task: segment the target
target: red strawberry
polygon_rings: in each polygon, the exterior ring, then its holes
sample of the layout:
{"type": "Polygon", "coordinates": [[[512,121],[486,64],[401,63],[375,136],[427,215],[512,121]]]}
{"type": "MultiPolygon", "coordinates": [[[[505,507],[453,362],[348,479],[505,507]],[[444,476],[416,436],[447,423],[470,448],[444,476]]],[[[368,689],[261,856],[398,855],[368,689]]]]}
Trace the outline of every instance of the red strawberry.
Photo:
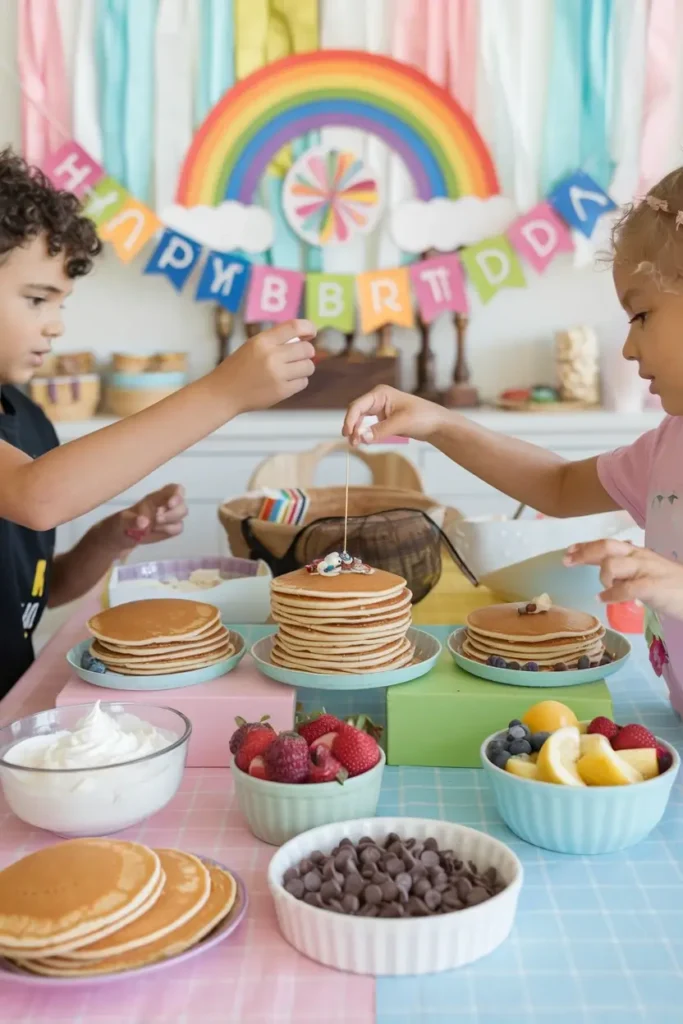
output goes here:
{"type": "Polygon", "coordinates": [[[380,759],[380,751],[376,740],[368,734],[350,725],[343,723],[340,728],[332,746],[332,753],[348,770],[351,777],[362,774],[374,767],[380,759]]]}
{"type": "Polygon", "coordinates": [[[659,773],[662,774],[672,766],[673,762],[673,758],[669,750],[661,744],[657,744],[656,750],[659,770],[659,773]]]}
{"type": "Polygon", "coordinates": [[[329,732],[319,737],[310,744],[310,750],[321,745],[326,747],[331,750],[338,734],[337,730],[332,732],[329,732]]]}
{"type": "Polygon", "coordinates": [[[264,754],[267,776],[271,781],[285,783],[301,783],[307,781],[309,770],[309,748],[304,738],[295,732],[283,732],[269,746],[264,754]]]}
{"type": "Polygon", "coordinates": [[[591,721],[587,729],[587,733],[602,735],[611,740],[617,736],[620,730],[618,725],[608,718],[603,716],[600,716],[591,721]]]}
{"type": "Polygon", "coordinates": [[[611,740],[612,745],[615,750],[622,750],[646,748],[656,748],[657,744],[656,740],[652,733],[643,726],[638,724],[629,724],[620,729],[617,736],[611,740]]]}
{"type": "Polygon", "coordinates": [[[274,731],[270,725],[264,726],[270,716],[264,714],[258,723],[247,723],[243,718],[238,716],[235,720],[238,728],[233,734],[230,740],[230,752],[234,755],[236,755],[245,738],[250,731],[264,727],[268,729],[275,735],[274,731]]]}
{"type": "Polygon", "coordinates": [[[264,754],[267,750],[276,740],[276,734],[270,725],[264,723],[257,726],[252,726],[246,734],[235,756],[235,763],[242,771],[247,772],[253,759],[264,754]]]}
{"type": "Polygon", "coordinates": [[[336,781],[342,784],[349,776],[347,769],[339,762],[325,745],[319,744],[311,749],[310,753],[308,783],[323,783],[336,781]]]}
{"type": "Polygon", "coordinates": [[[338,718],[323,711],[299,722],[297,726],[297,732],[305,738],[310,748],[312,747],[316,740],[328,733],[335,732],[342,723],[338,718]]]}
{"type": "Polygon", "coordinates": [[[259,756],[253,758],[249,765],[248,774],[254,777],[266,780],[267,776],[265,762],[263,757],[259,755],[259,756]]]}

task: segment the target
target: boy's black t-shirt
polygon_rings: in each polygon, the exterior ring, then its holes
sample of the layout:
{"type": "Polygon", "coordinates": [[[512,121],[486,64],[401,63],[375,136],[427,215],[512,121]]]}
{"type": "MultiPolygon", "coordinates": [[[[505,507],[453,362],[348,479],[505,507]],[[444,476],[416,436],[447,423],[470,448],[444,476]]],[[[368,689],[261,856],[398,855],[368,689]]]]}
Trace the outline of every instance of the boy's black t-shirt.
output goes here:
{"type": "MultiPolygon", "coordinates": [[[[47,601],[50,572],[55,543],[55,530],[37,532],[0,518],[0,698],[5,695],[33,662],[32,633],[39,621],[47,601]]],[[[15,388],[3,386],[0,392],[0,438],[34,458],[58,446],[59,442],[54,427],[39,407],[15,388]]]]}

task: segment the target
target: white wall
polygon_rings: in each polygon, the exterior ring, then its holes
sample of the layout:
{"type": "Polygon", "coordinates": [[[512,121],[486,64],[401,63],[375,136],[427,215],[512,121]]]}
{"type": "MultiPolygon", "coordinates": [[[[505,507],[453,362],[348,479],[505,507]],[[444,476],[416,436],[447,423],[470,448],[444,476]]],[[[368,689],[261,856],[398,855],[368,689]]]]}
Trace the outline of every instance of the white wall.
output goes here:
{"type": "MultiPolygon", "coordinates": [[[[540,279],[527,269],[529,288],[499,295],[487,306],[473,308],[469,337],[469,352],[474,381],[485,395],[493,396],[505,387],[554,381],[552,339],[555,330],[579,324],[604,324],[612,337],[623,332],[625,320],[616,303],[608,270],[574,270],[568,261],[558,262],[540,279]]],[[[109,251],[89,279],[79,282],[66,312],[67,333],[60,345],[60,350],[92,349],[104,360],[113,351],[187,350],[196,375],[214,366],[218,345],[213,335],[211,307],[193,302],[191,282],[179,296],[164,279],[143,276],[141,271],[148,253],[126,267],[109,251]]],[[[0,143],[19,144],[19,88],[15,70],[16,6],[14,0],[2,0],[0,7],[0,143]]],[[[447,383],[452,369],[454,338],[450,325],[443,324],[434,333],[433,343],[440,382],[447,383]]],[[[74,0],[59,0],[66,30],[65,43],[68,58],[72,41],[67,27],[73,23],[74,0]]],[[[396,341],[408,358],[415,351],[416,339],[408,332],[396,332],[396,341]]],[[[405,359],[405,385],[412,384],[413,360],[405,359]]]]}

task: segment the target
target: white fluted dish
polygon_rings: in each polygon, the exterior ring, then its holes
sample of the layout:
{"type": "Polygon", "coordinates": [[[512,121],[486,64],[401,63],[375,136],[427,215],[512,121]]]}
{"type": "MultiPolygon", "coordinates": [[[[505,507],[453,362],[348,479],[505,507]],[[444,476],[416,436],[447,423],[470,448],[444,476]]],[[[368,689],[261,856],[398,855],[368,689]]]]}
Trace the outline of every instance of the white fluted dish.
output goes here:
{"type": "Polygon", "coordinates": [[[473,962],[492,952],[508,937],[514,923],[523,876],[522,864],[509,847],[484,833],[455,823],[428,819],[379,817],[355,820],[318,827],[287,842],[272,858],[268,870],[268,882],[282,936],[302,954],[329,967],[358,974],[395,976],[428,974],[457,968],[473,962]],[[452,849],[460,859],[474,861],[481,872],[494,866],[507,886],[503,891],[485,902],[460,911],[420,918],[385,919],[356,917],[314,907],[291,896],[281,884],[285,871],[316,850],[328,854],[346,836],[356,843],[364,834],[378,840],[385,838],[392,831],[404,839],[414,837],[421,841],[432,835],[441,849],[452,849]]]}

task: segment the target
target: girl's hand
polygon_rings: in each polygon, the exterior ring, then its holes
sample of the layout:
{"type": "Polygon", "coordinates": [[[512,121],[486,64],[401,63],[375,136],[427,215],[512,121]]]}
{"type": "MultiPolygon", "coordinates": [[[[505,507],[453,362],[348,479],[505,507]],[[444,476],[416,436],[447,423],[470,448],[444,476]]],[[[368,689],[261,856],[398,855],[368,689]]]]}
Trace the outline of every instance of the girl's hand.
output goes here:
{"type": "Polygon", "coordinates": [[[639,548],[629,543],[615,540],[604,540],[570,546],[563,561],[566,566],[595,565],[600,567],[600,578],[605,589],[599,596],[604,603],[617,603],[634,600],[638,600],[655,611],[683,620],[683,566],[646,548],[639,548]]]}
{"type": "Polygon", "coordinates": [[[122,548],[131,548],[139,544],[151,544],[179,535],[183,529],[183,522],[188,513],[184,496],[184,490],[180,485],[170,484],[156,492],[148,495],[130,508],[123,511],[116,517],[117,532],[121,530],[122,548]]]}
{"type": "Polygon", "coordinates": [[[399,436],[417,439],[428,440],[438,428],[444,413],[442,407],[416,396],[404,393],[387,385],[381,385],[357,399],[350,405],[345,418],[342,433],[352,445],[377,442],[392,436],[399,436]],[[379,421],[373,428],[363,430],[363,421],[366,416],[376,416],[379,421]]]}

